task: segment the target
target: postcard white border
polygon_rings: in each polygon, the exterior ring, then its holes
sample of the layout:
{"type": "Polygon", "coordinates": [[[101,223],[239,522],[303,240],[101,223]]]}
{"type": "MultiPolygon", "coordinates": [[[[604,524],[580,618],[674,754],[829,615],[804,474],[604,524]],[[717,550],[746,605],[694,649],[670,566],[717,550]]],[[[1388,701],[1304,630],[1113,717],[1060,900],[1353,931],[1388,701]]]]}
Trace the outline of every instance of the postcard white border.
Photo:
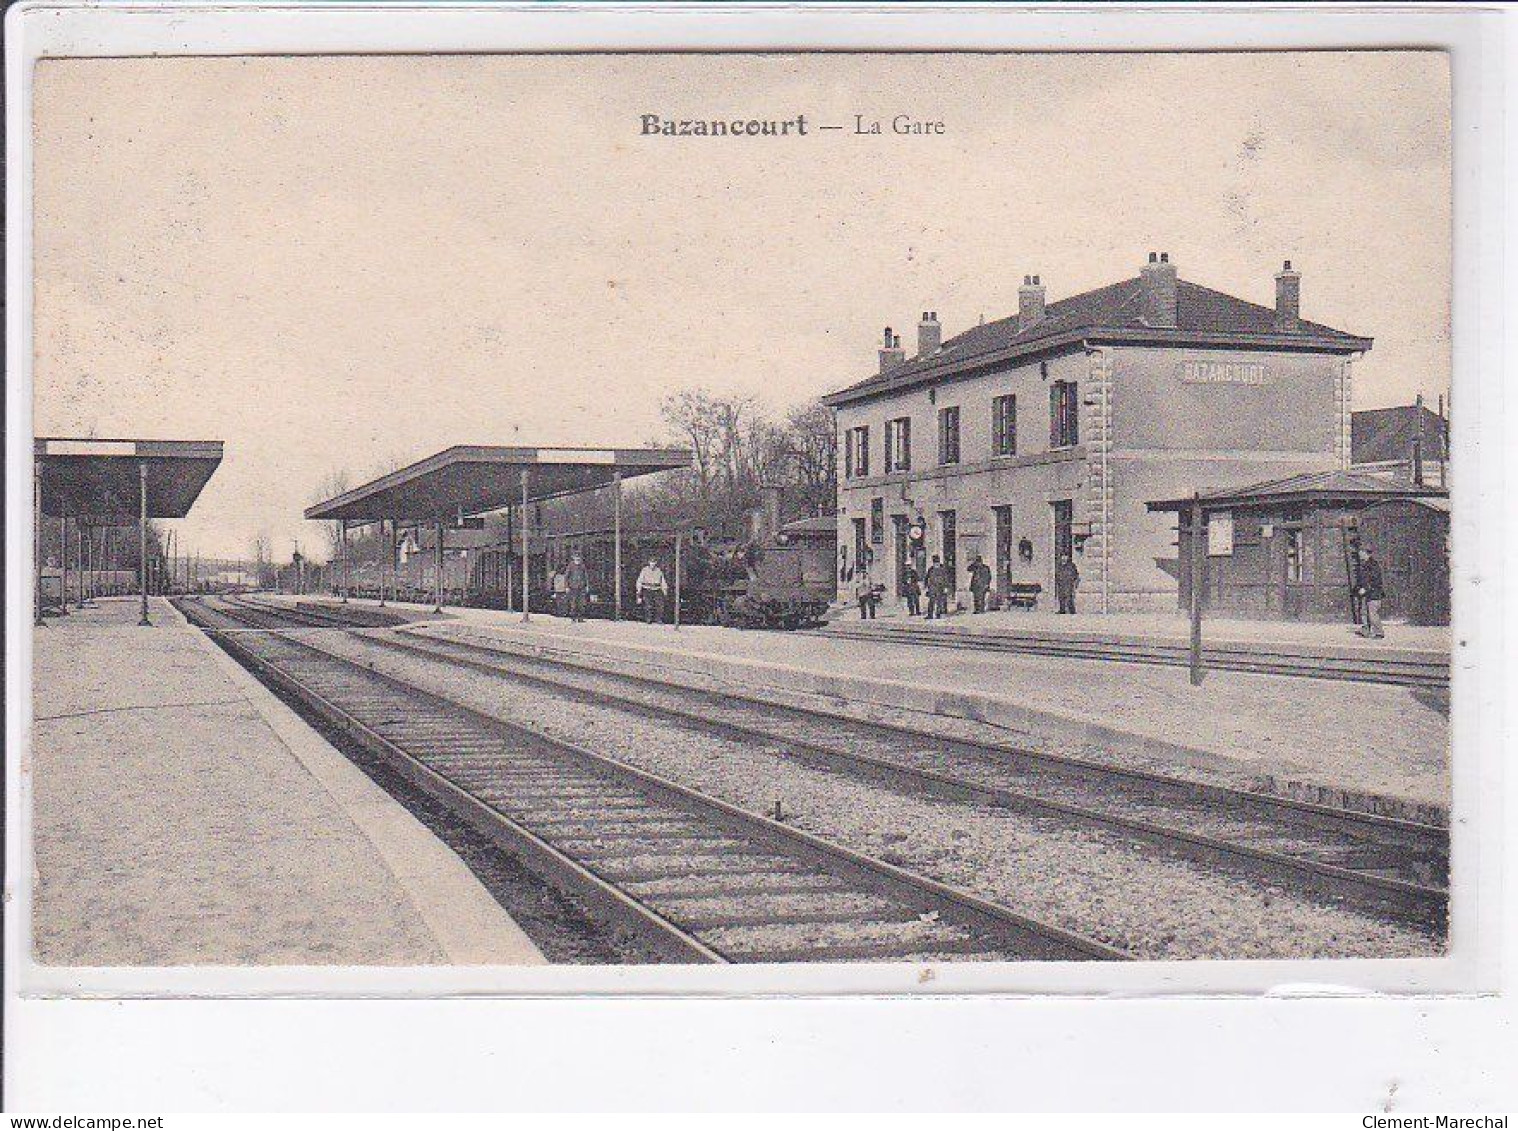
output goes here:
{"type": "Polygon", "coordinates": [[[1454,457],[1459,477],[1454,503],[1456,654],[1452,726],[1458,757],[1453,774],[1455,909],[1450,958],[1412,961],[941,965],[926,985],[911,967],[595,968],[591,967],[406,969],[56,969],[32,964],[24,933],[31,860],[25,820],[7,821],[9,904],[5,942],[9,986],[34,1001],[60,997],[387,997],[584,995],[733,997],[802,994],[901,995],[1271,995],[1276,998],[1375,994],[1489,994],[1500,986],[1499,946],[1510,946],[1511,901],[1502,890],[1504,792],[1512,783],[1504,777],[1501,705],[1512,683],[1500,648],[1506,621],[1504,562],[1513,560],[1513,524],[1504,516],[1502,491],[1508,455],[1501,390],[1506,282],[1502,140],[1513,136],[1502,103],[1508,29],[1499,12],[1440,8],[1250,7],[1162,5],[1138,9],[852,6],[732,8],[709,5],[609,6],[189,5],[28,3],[8,12],[6,44],[9,201],[7,444],[7,802],[9,814],[27,813],[26,781],[19,772],[30,725],[30,253],[30,78],[35,60],[47,56],[620,50],[1112,50],[1438,47],[1451,54],[1455,99],[1455,378],[1454,457]]]}

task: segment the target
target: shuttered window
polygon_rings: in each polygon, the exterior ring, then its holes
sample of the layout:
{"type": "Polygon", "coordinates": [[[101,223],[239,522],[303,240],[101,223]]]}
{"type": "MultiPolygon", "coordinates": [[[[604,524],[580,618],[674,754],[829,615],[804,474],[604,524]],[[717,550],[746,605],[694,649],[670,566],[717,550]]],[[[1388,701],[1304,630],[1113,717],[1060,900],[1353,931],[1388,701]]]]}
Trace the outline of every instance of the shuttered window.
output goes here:
{"type": "Polygon", "coordinates": [[[938,418],[939,426],[939,465],[959,464],[960,460],[960,410],[957,405],[940,409],[938,418]]]}
{"type": "Polygon", "coordinates": [[[1079,442],[1078,413],[1078,386],[1077,382],[1055,381],[1050,388],[1050,416],[1051,420],[1050,441],[1051,448],[1063,448],[1076,446],[1079,442]]]}
{"type": "Polygon", "coordinates": [[[848,430],[845,439],[845,479],[868,477],[869,473],[869,426],[859,426],[848,430]]]}
{"type": "Polygon", "coordinates": [[[885,435],[885,472],[911,470],[911,446],[910,429],[911,421],[908,416],[887,421],[885,435]]]}
{"type": "Polygon", "coordinates": [[[994,398],[992,405],[992,456],[1012,456],[1017,454],[1016,427],[1016,395],[1005,395],[994,398]]]}

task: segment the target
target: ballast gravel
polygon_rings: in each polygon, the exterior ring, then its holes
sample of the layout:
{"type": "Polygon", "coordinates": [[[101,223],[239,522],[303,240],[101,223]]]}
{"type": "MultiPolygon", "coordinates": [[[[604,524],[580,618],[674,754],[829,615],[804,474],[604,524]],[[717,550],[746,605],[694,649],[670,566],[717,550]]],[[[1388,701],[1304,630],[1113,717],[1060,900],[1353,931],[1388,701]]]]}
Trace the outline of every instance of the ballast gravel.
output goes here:
{"type": "MultiPolygon", "coordinates": [[[[969,804],[905,794],[837,772],[804,766],[787,757],[783,743],[764,746],[709,737],[621,709],[572,702],[498,676],[384,649],[348,633],[305,633],[307,641],[462,704],[639,767],[756,813],[781,815],[791,825],[1010,907],[1023,914],[1149,959],[1259,959],[1429,956],[1443,952],[1437,937],[1273,885],[1221,875],[1189,861],[1166,858],[1104,830],[1072,827],[1054,818],[1016,815],[969,804]]],[[[618,861],[618,868],[635,874],[640,858],[633,854],[618,861]]],[[[719,856],[699,865],[713,874],[725,870],[719,856]]]]}

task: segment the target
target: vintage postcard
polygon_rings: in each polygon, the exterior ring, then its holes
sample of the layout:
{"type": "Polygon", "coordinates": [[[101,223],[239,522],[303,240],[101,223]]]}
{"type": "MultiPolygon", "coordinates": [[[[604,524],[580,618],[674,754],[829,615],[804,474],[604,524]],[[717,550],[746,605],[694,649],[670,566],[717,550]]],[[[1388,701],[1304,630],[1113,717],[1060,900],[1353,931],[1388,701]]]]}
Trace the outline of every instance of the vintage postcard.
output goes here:
{"type": "Polygon", "coordinates": [[[25,924],[31,976],[164,970],[300,968],[309,988],[368,970],[478,969],[490,986],[585,987],[550,968],[640,967],[621,987],[742,987],[731,967],[763,967],[770,987],[998,988],[1053,970],[1064,987],[1189,985],[1182,974],[1296,961],[1299,979],[1406,988],[1450,953],[1452,776],[1465,751],[1451,741],[1452,504],[1468,481],[1450,432],[1464,405],[1452,375],[1451,70],[1441,50],[1198,53],[884,53],[260,55],[41,59],[31,82],[32,603],[25,924]]]}

